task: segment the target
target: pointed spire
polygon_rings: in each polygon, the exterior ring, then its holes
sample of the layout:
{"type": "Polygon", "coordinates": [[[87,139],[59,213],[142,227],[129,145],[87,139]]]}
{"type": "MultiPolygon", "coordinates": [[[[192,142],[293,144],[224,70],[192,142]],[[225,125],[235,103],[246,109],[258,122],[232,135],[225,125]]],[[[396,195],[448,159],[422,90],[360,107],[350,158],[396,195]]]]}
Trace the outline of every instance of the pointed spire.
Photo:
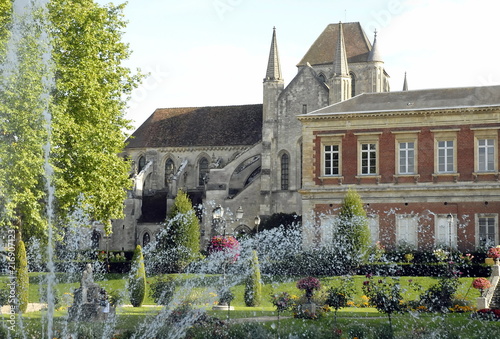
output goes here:
{"type": "Polygon", "coordinates": [[[343,31],[342,24],[343,23],[339,22],[338,35],[335,58],[333,62],[333,66],[334,76],[349,76],[349,72],[347,59],[347,55],[345,47],[343,31]]]}
{"type": "Polygon", "coordinates": [[[278,51],[276,36],[276,29],[277,28],[273,27],[273,32],[271,45],[268,63],[265,80],[282,80],[282,77],[278,51]]]}
{"type": "Polygon", "coordinates": [[[407,75],[406,71],[404,77],[403,91],[408,91],[407,75]]]}
{"type": "Polygon", "coordinates": [[[374,39],[373,43],[372,48],[369,54],[368,59],[367,61],[371,62],[375,62],[376,61],[381,62],[383,61],[381,55],[377,46],[377,32],[375,29],[374,34],[374,39]]]}

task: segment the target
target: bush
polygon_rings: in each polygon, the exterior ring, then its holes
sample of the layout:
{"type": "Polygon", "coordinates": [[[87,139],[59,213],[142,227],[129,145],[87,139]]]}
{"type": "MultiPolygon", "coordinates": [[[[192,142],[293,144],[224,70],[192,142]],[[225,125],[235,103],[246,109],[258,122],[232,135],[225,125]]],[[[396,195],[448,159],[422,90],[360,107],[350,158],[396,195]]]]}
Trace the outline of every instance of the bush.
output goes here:
{"type": "Polygon", "coordinates": [[[130,298],[131,304],[135,307],[140,307],[144,300],[146,291],[146,277],[143,256],[141,246],[137,245],[132,261],[132,265],[129,280],[129,286],[130,298]]]}
{"type": "Polygon", "coordinates": [[[434,312],[439,312],[446,313],[450,310],[448,309],[453,306],[453,301],[454,295],[458,287],[459,281],[456,277],[447,277],[445,278],[441,278],[439,282],[431,287],[420,297],[420,301],[421,305],[425,306],[429,311],[434,312]]]}
{"type": "Polygon", "coordinates": [[[26,250],[24,242],[21,240],[19,240],[15,248],[16,286],[16,293],[18,300],[18,311],[22,313],[26,312],[28,305],[28,297],[29,283],[28,268],[26,256],[26,250]]]}
{"type": "Polygon", "coordinates": [[[252,253],[252,258],[250,268],[251,272],[246,281],[245,288],[244,298],[246,306],[251,307],[259,306],[261,304],[262,294],[262,290],[260,270],[258,261],[257,252],[254,250],[252,253]]]}
{"type": "Polygon", "coordinates": [[[151,284],[149,292],[152,299],[153,297],[153,301],[159,305],[165,305],[169,304],[173,297],[175,290],[175,279],[167,276],[158,276],[156,281],[151,284]]]}

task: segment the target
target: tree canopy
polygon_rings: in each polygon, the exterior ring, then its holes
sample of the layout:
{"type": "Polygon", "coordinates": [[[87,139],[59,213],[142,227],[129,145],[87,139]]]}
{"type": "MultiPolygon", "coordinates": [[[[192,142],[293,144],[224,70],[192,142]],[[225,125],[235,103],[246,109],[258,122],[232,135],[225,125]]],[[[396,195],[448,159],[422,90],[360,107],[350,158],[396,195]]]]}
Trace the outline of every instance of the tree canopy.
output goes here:
{"type": "MultiPolygon", "coordinates": [[[[130,124],[124,117],[127,99],[140,80],[140,76],[121,64],[130,54],[129,46],[122,41],[123,30],[126,25],[123,16],[124,5],[99,5],[90,0],[77,0],[61,1],[51,0],[46,8],[35,8],[21,15],[0,16],[0,56],[2,64],[0,79],[0,183],[1,221],[3,225],[22,227],[24,237],[43,236],[46,225],[47,201],[46,169],[44,165],[44,146],[50,144],[50,164],[54,174],[50,179],[55,193],[55,212],[60,223],[78,209],[88,218],[108,225],[111,219],[122,217],[126,189],[130,187],[129,164],[119,157],[130,124]]],[[[0,0],[0,10],[11,8],[11,0],[0,0]]]]}

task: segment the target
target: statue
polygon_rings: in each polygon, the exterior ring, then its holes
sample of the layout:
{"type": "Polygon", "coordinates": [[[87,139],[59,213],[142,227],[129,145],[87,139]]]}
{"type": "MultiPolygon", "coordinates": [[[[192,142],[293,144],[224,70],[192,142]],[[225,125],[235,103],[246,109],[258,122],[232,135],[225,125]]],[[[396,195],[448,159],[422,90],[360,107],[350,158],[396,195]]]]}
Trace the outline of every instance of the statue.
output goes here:
{"type": "Polygon", "coordinates": [[[94,282],[92,265],[89,262],[82,273],[82,276],[80,282],[80,287],[74,291],[74,301],[72,306],[68,309],[69,313],[69,319],[72,320],[78,319],[105,320],[111,312],[114,314],[115,309],[109,305],[108,294],[104,289],[94,282]]]}
{"type": "Polygon", "coordinates": [[[82,294],[82,303],[86,303],[89,302],[88,296],[88,292],[91,287],[95,287],[97,284],[94,283],[93,276],[93,271],[92,266],[89,262],[86,266],[85,270],[83,271],[80,286],[82,294]]]}

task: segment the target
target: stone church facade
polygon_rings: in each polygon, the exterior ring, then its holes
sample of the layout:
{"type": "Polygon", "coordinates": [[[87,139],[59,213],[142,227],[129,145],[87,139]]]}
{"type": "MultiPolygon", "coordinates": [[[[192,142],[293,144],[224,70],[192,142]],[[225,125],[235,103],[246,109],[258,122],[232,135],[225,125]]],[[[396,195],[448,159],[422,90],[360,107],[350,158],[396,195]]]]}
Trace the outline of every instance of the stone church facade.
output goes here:
{"type": "Polygon", "coordinates": [[[196,208],[202,225],[202,247],[210,237],[223,231],[213,229],[212,210],[219,205],[225,210],[225,228],[227,234],[251,232],[255,227],[256,215],[263,219],[275,213],[304,213],[300,191],[302,187],[302,166],[304,155],[301,123],[296,117],[320,109],[363,93],[389,92],[389,78],[375,40],[371,43],[359,23],[329,24],[309,49],[297,66],[299,71],[286,87],[282,78],[276,33],[273,29],[267,68],[263,82],[263,103],[254,105],[173,108],[157,109],[128,139],[123,154],[132,161],[134,186],[125,202],[125,219],[113,221],[113,235],[108,239],[101,238],[99,247],[103,248],[106,240],[108,250],[132,250],[136,244],[144,245],[154,239],[171,207],[179,188],[187,192],[196,208]],[[243,217],[237,218],[237,211],[243,212],[243,217]]]}

